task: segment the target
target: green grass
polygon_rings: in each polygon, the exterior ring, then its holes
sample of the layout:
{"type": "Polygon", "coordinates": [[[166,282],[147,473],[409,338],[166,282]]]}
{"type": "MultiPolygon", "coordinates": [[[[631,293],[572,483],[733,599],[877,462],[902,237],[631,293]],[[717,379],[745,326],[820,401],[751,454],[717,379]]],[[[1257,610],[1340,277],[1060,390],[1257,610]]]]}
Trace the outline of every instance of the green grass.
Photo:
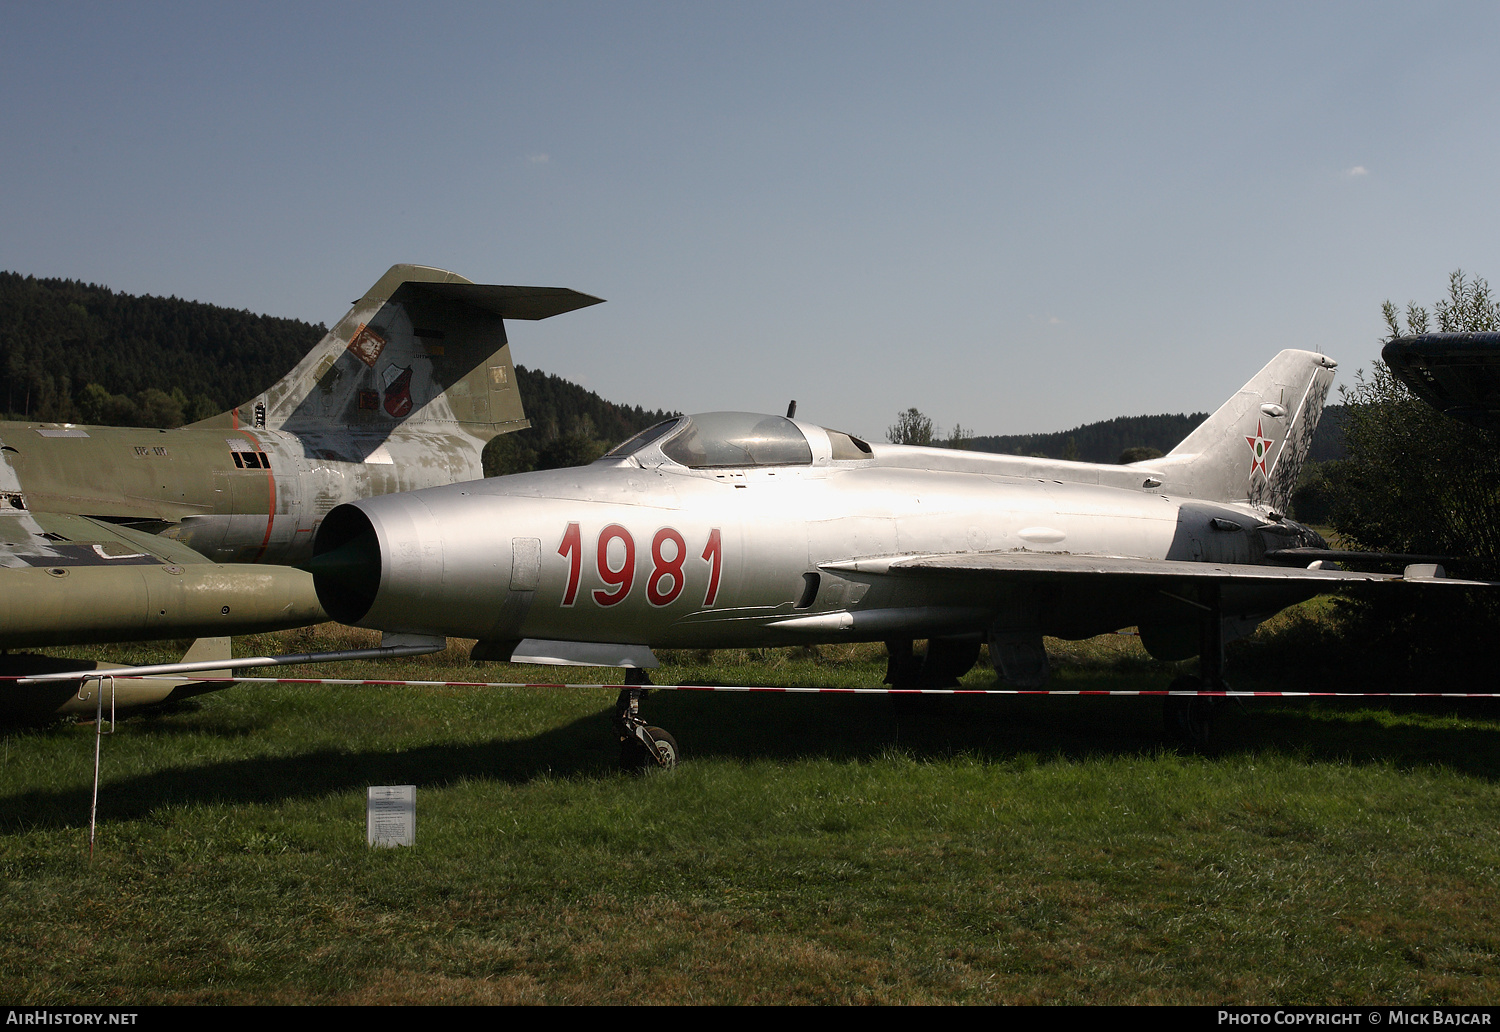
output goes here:
{"type": "MultiPolygon", "coordinates": [[[[1162,739],[1158,701],[1123,698],[957,698],[910,717],[881,697],[653,693],[645,713],[677,736],[685,757],[677,771],[634,778],[616,773],[609,690],[243,686],[125,722],[104,744],[98,849],[90,863],[86,843],[94,728],[74,723],[5,732],[0,767],[0,999],[15,1003],[848,1003],[853,1002],[1490,1003],[1500,994],[1500,711],[1481,705],[1253,702],[1220,721],[1208,755],[1179,754],[1162,739]],[[366,785],[417,784],[417,846],[372,852],[363,845],[366,785]]],[[[884,672],[878,647],[673,655],[657,680],[874,685],[884,672]]],[[[1173,671],[1146,659],[1132,638],[1050,644],[1058,687],[1161,687],[1173,671]]],[[[458,652],[381,667],[379,676],[513,680],[598,679],[598,671],[468,666],[458,652]]],[[[1275,637],[1308,634],[1316,609],[1241,650],[1232,678],[1283,680],[1275,637]]],[[[351,641],[320,629],[241,643],[243,652],[295,651],[351,641]]]]}

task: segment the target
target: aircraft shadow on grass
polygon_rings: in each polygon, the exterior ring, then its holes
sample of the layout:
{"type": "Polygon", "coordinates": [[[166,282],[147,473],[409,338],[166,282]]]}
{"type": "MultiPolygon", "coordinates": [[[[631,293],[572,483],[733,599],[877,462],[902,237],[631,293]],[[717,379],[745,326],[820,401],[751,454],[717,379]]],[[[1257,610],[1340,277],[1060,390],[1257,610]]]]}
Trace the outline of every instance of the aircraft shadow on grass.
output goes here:
{"type": "MultiPolygon", "coordinates": [[[[873,696],[686,696],[662,692],[649,697],[652,719],[671,719],[683,745],[684,764],[713,758],[781,762],[815,759],[865,763],[895,753],[921,761],[968,755],[981,762],[1074,762],[1109,756],[1151,756],[1168,748],[1154,698],[946,698],[919,714],[899,714],[892,698],[873,696]]],[[[105,743],[100,818],[114,820],[144,818],[165,805],[266,804],[346,792],[374,784],[409,784],[432,789],[465,780],[492,780],[520,785],[540,777],[619,778],[610,704],[597,712],[540,734],[519,739],[358,751],[316,750],[292,756],[265,756],[181,766],[120,778],[109,775],[109,743],[105,743]]],[[[1485,781],[1500,778],[1495,706],[1465,705],[1457,710],[1493,725],[1458,727],[1385,721],[1380,713],[1454,713],[1455,706],[1394,700],[1341,703],[1255,700],[1216,726],[1217,739],[1204,762],[1243,753],[1292,755],[1309,762],[1390,763],[1399,769],[1442,766],[1485,781]]],[[[22,792],[0,799],[9,829],[87,826],[91,787],[85,782],[70,789],[22,792]]],[[[169,718],[142,717],[121,725],[122,733],[178,736],[188,732],[242,738],[262,733],[226,722],[208,729],[169,718]]]]}

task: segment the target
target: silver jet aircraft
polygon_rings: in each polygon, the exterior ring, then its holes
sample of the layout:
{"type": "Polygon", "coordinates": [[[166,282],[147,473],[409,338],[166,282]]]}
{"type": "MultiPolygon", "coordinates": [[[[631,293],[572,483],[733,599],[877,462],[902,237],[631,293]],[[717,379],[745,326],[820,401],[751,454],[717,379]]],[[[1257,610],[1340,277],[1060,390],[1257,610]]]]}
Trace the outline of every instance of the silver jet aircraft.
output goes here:
{"type": "MultiPolygon", "coordinates": [[[[1146,648],[1161,660],[1200,656],[1203,687],[1222,688],[1222,645],[1289,605],[1343,585],[1402,578],[1319,568],[1327,547],[1316,532],[1285,517],[1286,507],[1334,375],[1335,362],[1318,353],[1284,350],[1169,454],[1142,463],[1110,465],[869,442],[790,417],[732,412],[677,417],[645,430],[590,466],[525,474],[362,500],[333,509],[316,536],[312,569],[320,602],[339,621],[388,631],[475,638],[474,659],[651,668],[654,648],[716,648],[882,640],[891,648],[888,682],[896,688],[954,685],[986,644],[1000,680],[1017,687],[1041,686],[1049,675],[1043,635],[1077,639],[1136,625],[1146,648]],[[912,641],[926,638],[926,655],[914,655],[912,641]]],[[[636,695],[626,691],[618,717],[623,738],[661,761],[676,743],[638,718],[636,695]]],[[[1189,736],[1200,734],[1204,702],[1174,695],[1167,722],[1189,736]]],[[[1404,579],[1435,579],[1440,569],[1411,567],[1404,579]]]]}

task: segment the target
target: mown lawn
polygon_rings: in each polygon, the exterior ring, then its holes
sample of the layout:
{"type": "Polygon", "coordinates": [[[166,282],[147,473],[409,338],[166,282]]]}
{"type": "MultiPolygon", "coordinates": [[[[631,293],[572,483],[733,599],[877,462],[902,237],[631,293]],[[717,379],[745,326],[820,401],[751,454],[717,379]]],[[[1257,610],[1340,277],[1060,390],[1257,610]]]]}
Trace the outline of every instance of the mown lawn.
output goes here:
{"type": "MultiPolygon", "coordinates": [[[[1254,701],[1221,719],[1207,754],[1181,754],[1163,738],[1158,701],[1123,698],[956,697],[909,715],[881,697],[653,693],[646,715],[675,734],[685,755],[677,771],[633,777],[616,772],[609,690],[244,686],[124,721],[104,745],[98,847],[91,862],[86,843],[94,728],[73,723],[4,733],[0,785],[0,1001],[15,1003],[823,1003],[872,1002],[1491,1003],[1500,995],[1500,710],[1488,704],[1254,701]],[[417,846],[372,852],[364,844],[365,789],[372,784],[417,785],[417,846]]],[[[657,680],[878,685],[884,667],[879,648],[673,655],[657,680]]],[[[1162,687],[1172,672],[1144,658],[1131,638],[1053,644],[1056,687],[1162,687]]],[[[441,679],[556,680],[560,671],[467,665],[457,651],[364,673],[441,679]]],[[[238,643],[244,652],[295,651],[330,643],[327,630],[238,643]]],[[[1244,682],[1296,680],[1255,645],[1241,655],[1244,682]]],[[[980,669],[966,683],[993,683],[980,669]]]]}

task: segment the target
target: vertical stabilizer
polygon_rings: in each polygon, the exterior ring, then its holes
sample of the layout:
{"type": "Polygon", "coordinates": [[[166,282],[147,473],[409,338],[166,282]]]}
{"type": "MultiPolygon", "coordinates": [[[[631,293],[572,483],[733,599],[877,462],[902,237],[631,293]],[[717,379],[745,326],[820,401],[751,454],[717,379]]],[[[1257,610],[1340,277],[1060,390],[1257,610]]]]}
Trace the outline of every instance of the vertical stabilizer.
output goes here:
{"type": "Polygon", "coordinates": [[[503,323],[505,319],[537,320],[598,303],[601,299],[564,288],[482,285],[438,268],[396,264],[352,307],[348,313],[291,372],[266,391],[229,412],[195,426],[229,426],[316,433],[347,429],[383,437],[401,426],[421,430],[458,430],[484,441],[500,433],[527,426],[503,323]]]}
{"type": "Polygon", "coordinates": [[[1306,459],[1337,364],[1322,354],[1287,349],[1278,355],[1166,456],[1137,464],[1165,474],[1165,490],[1200,498],[1249,503],[1277,513],[1285,513],[1302,463],[1306,459]]]}

